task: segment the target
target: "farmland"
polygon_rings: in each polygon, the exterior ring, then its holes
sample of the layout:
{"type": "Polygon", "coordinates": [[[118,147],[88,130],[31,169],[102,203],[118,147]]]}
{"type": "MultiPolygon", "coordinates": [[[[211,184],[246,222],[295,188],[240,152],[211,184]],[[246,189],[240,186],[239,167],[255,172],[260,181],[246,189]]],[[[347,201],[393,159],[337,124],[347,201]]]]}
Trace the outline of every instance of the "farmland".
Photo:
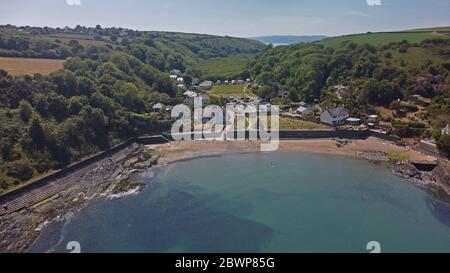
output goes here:
{"type": "Polygon", "coordinates": [[[341,46],[342,42],[351,41],[359,45],[367,43],[376,46],[393,42],[400,42],[404,40],[413,43],[419,43],[426,39],[443,37],[444,36],[431,33],[424,32],[420,33],[414,32],[394,32],[390,33],[372,33],[352,35],[336,37],[325,39],[318,43],[330,47],[336,48],[341,46]]]}
{"type": "Polygon", "coordinates": [[[251,56],[230,56],[232,57],[220,58],[216,58],[200,61],[199,67],[205,77],[213,77],[218,76],[231,78],[236,76],[246,71],[249,63],[252,58],[251,56]]]}
{"type": "Polygon", "coordinates": [[[253,97],[255,96],[251,91],[247,89],[245,84],[238,84],[236,85],[217,85],[213,86],[213,87],[209,94],[212,96],[219,97],[226,97],[230,96],[239,97],[244,97],[248,96],[253,97]]]}
{"type": "Polygon", "coordinates": [[[6,70],[9,74],[14,75],[32,75],[38,73],[43,75],[47,75],[62,68],[64,61],[65,60],[42,59],[18,58],[6,58],[0,57],[0,68],[6,70]]]}

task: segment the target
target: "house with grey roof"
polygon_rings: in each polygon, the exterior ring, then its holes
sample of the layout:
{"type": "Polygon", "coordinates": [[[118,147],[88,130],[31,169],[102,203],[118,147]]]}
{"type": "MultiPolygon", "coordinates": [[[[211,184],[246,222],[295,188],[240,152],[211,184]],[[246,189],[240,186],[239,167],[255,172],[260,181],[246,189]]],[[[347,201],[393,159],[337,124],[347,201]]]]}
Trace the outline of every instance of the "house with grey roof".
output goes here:
{"type": "Polygon", "coordinates": [[[334,126],[338,126],[341,125],[346,124],[347,119],[350,117],[347,109],[343,107],[336,107],[338,108],[334,108],[328,109],[321,113],[321,122],[327,124],[334,126]]]}
{"type": "Polygon", "coordinates": [[[201,83],[200,82],[199,86],[202,90],[203,89],[207,90],[212,88],[212,83],[213,85],[212,81],[205,81],[201,83]]]}
{"type": "Polygon", "coordinates": [[[164,107],[165,106],[161,103],[157,103],[152,107],[152,111],[155,112],[160,112],[164,107]]]}

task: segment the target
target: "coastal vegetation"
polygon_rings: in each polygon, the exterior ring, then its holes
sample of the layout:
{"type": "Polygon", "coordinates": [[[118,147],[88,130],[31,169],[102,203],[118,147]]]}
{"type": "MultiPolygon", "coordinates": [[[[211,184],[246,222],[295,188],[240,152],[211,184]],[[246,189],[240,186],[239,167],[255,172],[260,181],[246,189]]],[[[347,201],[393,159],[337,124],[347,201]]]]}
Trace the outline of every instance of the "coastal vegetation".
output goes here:
{"type": "Polygon", "coordinates": [[[176,33],[142,32],[120,29],[87,28],[79,26],[69,30],[42,28],[2,26],[0,30],[0,56],[16,58],[15,66],[19,66],[23,58],[33,58],[30,62],[44,62],[63,64],[59,70],[42,72],[31,67],[22,73],[11,73],[5,69],[12,67],[0,65],[0,192],[47,172],[64,168],[72,163],[133,137],[160,132],[170,127],[170,118],[167,113],[151,113],[154,103],[174,104],[182,101],[182,90],[169,78],[170,69],[179,69],[186,78],[203,76],[198,64],[210,58],[225,58],[241,54],[245,56],[259,52],[265,46],[259,42],[236,38],[176,33]],[[36,58],[46,58],[45,62],[36,58]]]}
{"type": "MultiPolygon", "coordinates": [[[[315,104],[327,108],[343,105],[350,110],[350,116],[365,119],[370,115],[377,114],[381,119],[394,127],[394,133],[401,137],[431,138],[442,139],[440,147],[443,152],[447,136],[441,136],[441,132],[450,119],[450,38],[436,35],[431,39],[424,39],[420,42],[412,42],[405,40],[377,45],[366,43],[356,43],[351,36],[340,37],[342,40],[331,47],[322,42],[277,47],[264,50],[260,57],[250,65],[252,76],[259,85],[255,93],[264,99],[271,100],[278,97],[281,89],[289,92],[288,101],[315,104]],[[345,87],[339,95],[336,89],[337,85],[345,87]]],[[[372,35],[367,33],[365,40],[370,42],[372,35]]]]}

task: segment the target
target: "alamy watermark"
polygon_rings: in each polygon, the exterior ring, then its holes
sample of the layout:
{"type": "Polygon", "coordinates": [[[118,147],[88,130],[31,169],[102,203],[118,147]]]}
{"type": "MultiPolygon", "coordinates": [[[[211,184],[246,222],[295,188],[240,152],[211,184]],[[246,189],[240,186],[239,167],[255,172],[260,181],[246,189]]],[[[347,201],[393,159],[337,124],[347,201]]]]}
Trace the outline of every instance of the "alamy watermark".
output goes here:
{"type": "Polygon", "coordinates": [[[194,98],[193,112],[188,105],[178,105],[173,108],[171,114],[172,118],[178,119],[173,125],[171,130],[172,138],[176,141],[188,141],[195,140],[218,141],[216,140],[231,141],[247,140],[254,141],[259,140],[264,143],[261,144],[261,151],[266,152],[270,152],[278,150],[279,144],[279,107],[274,105],[228,105],[224,108],[217,105],[209,105],[203,108],[203,103],[201,98],[194,98]]]}

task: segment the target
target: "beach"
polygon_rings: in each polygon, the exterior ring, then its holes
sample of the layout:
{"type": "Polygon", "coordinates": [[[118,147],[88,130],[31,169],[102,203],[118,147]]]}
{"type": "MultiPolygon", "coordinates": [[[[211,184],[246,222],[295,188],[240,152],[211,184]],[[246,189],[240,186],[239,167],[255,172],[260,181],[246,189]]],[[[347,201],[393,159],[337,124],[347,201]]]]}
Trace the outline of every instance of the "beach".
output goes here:
{"type": "MultiPolygon", "coordinates": [[[[402,147],[388,141],[384,141],[373,137],[363,140],[352,140],[339,148],[335,139],[312,139],[290,140],[281,140],[278,151],[342,156],[355,157],[355,158],[368,159],[368,155],[381,153],[387,155],[392,154],[401,155],[411,161],[432,162],[436,161],[435,157],[429,156],[415,150],[410,147],[402,147]]],[[[260,145],[264,142],[256,141],[182,141],[159,145],[151,145],[146,146],[160,155],[159,164],[166,164],[171,162],[205,156],[210,156],[237,153],[260,152],[260,145]]]]}

